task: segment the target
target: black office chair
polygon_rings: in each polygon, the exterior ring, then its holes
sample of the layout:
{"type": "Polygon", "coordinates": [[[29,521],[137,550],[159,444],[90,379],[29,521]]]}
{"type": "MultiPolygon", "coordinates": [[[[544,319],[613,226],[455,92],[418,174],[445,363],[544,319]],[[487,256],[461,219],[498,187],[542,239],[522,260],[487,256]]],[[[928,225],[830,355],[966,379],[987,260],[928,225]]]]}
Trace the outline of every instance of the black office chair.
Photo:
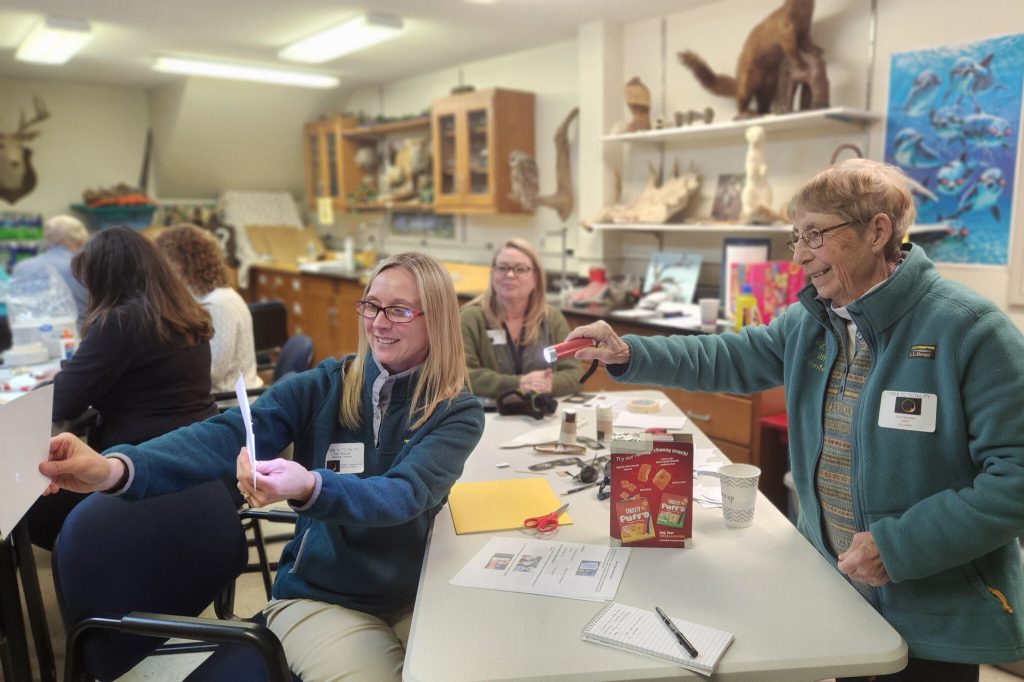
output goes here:
{"type": "MultiPolygon", "coordinates": [[[[159,648],[170,637],[219,643],[213,654],[187,680],[234,679],[264,679],[263,672],[240,674],[239,669],[263,671],[270,682],[293,681],[279,640],[262,623],[196,617],[212,602],[221,616],[233,619],[225,599],[246,561],[247,545],[238,515],[222,481],[212,481],[193,488],[132,503],[117,497],[93,494],[75,508],[68,517],[53,549],[53,574],[57,597],[68,632],[65,681],[116,679],[159,648]],[[210,671],[235,671],[219,679],[210,671]]],[[[196,644],[183,644],[161,652],[197,651],[196,644]]]]}
{"type": "Polygon", "coordinates": [[[301,334],[297,334],[288,338],[282,347],[274,365],[273,380],[275,382],[290,374],[304,371],[310,368],[314,353],[314,346],[311,338],[301,334]]]}
{"type": "Polygon", "coordinates": [[[274,364],[274,355],[281,350],[287,338],[287,310],[283,301],[277,300],[267,300],[248,304],[253,321],[254,345],[257,358],[258,369],[262,370],[272,368],[274,364]]]}

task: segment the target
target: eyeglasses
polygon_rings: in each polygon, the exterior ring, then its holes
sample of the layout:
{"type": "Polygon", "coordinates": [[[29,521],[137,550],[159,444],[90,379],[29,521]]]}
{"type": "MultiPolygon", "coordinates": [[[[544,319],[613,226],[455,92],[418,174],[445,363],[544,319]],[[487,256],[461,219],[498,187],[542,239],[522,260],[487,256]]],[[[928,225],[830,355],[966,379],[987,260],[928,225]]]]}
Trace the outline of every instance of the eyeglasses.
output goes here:
{"type": "Polygon", "coordinates": [[[514,266],[502,263],[503,264],[496,264],[493,268],[494,272],[503,277],[505,277],[511,272],[517,277],[521,277],[533,271],[532,266],[522,265],[516,265],[514,266]]]}
{"type": "Polygon", "coordinates": [[[822,246],[825,234],[841,228],[853,225],[852,221],[848,221],[829,227],[821,229],[809,229],[798,235],[794,232],[791,238],[786,243],[789,248],[795,252],[798,241],[803,240],[810,249],[816,249],[822,246]]]}
{"type": "Polygon", "coordinates": [[[425,314],[424,312],[401,306],[381,306],[365,300],[360,300],[356,302],[356,311],[360,316],[371,319],[375,319],[382,310],[386,318],[393,323],[407,323],[425,314]]]}

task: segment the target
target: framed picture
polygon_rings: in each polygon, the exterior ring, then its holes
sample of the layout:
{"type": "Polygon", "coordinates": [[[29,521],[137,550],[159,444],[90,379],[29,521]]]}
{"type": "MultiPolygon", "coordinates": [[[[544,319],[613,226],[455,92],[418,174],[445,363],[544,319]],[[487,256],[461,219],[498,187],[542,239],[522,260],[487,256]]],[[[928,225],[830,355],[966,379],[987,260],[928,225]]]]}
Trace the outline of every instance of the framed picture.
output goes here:
{"type": "Polygon", "coordinates": [[[736,275],[736,266],[743,266],[749,263],[765,262],[770,260],[770,240],[766,238],[724,238],[723,243],[723,249],[721,265],[720,290],[720,298],[722,302],[725,316],[731,319],[734,315],[734,300],[739,293],[739,279],[736,275]]]}
{"type": "Polygon", "coordinates": [[[744,173],[736,174],[721,174],[718,178],[718,183],[711,212],[712,217],[716,220],[726,222],[738,221],[741,213],[741,195],[745,177],[744,173]]]}
{"type": "Polygon", "coordinates": [[[661,291],[669,292],[669,300],[684,303],[691,303],[699,274],[702,258],[700,254],[684,252],[664,251],[651,254],[643,285],[643,294],[661,291]]]}

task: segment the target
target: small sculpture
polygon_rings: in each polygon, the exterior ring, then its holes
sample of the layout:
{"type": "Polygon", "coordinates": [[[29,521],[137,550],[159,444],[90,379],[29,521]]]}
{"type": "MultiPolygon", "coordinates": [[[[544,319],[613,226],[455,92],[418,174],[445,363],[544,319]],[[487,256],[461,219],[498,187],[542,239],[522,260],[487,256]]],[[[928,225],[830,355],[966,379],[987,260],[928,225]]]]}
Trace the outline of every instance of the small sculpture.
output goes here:
{"type": "Polygon", "coordinates": [[[376,173],[379,163],[378,153],[375,145],[361,145],[354,155],[355,165],[363,172],[362,183],[369,187],[376,187],[377,180],[376,173]]]}
{"type": "Polygon", "coordinates": [[[403,140],[400,145],[389,145],[389,157],[390,161],[385,177],[389,191],[383,199],[387,201],[399,201],[413,199],[430,183],[431,165],[430,137],[410,137],[403,140]]]}
{"type": "Polygon", "coordinates": [[[771,113],[775,101],[780,95],[780,78],[783,67],[788,61],[791,82],[800,82],[819,90],[823,85],[826,92],[815,92],[809,99],[819,102],[828,102],[827,85],[821,48],[811,42],[810,30],[815,0],[784,0],[783,4],[753,28],[745,41],[738,60],[735,77],[715,73],[700,56],[689,50],[678,53],[681,63],[692,71],[704,88],[717,95],[736,97],[737,119],[771,113]],[[755,110],[749,110],[752,103],[755,110]]]}
{"type": "Polygon", "coordinates": [[[625,101],[633,117],[626,128],[626,132],[633,132],[651,129],[650,110],[650,94],[649,90],[638,77],[634,76],[625,86],[625,101]]]}
{"type": "Polygon", "coordinates": [[[582,224],[589,231],[594,223],[641,224],[664,224],[684,210],[700,186],[700,177],[693,168],[681,175],[677,161],[674,165],[672,177],[658,186],[658,173],[652,164],[648,163],[649,174],[647,183],[635,200],[629,203],[619,203],[621,196],[621,177],[616,173],[616,197],[613,204],[603,209],[582,224]]]}
{"type": "Polygon", "coordinates": [[[760,126],[750,126],[746,132],[748,147],[745,165],[745,181],[741,196],[741,220],[750,224],[769,224],[774,222],[780,217],[772,210],[772,191],[767,179],[767,165],[764,153],[764,129],[760,126]]]}
{"type": "Polygon", "coordinates": [[[579,110],[576,106],[567,115],[556,131],[554,138],[556,153],[556,193],[539,197],[539,175],[536,163],[532,156],[519,150],[514,150],[510,153],[511,179],[511,191],[509,196],[527,210],[532,211],[539,205],[554,208],[563,222],[569,217],[574,207],[568,127],[577,116],[579,110]]]}
{"type": "Polygon", "coordinates": [[[680,128],[684,125],[691,125],[698,121],[707,124],[712,123],[714,118],[714,109],[709,106],[701,111],[694,110],[680,111],[676,111],[674,115],[675,125],[680,128]]]}

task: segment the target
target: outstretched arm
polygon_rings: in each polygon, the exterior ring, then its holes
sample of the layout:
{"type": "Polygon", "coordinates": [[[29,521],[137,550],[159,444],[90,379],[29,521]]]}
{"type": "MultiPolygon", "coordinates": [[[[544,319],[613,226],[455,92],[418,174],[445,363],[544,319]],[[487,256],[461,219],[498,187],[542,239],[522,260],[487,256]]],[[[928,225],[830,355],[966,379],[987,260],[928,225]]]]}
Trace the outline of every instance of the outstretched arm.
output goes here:
{"type": "Polygon", "coordinates": [[[607,365],[612,364],[628,364],[630,360],[630,348],[604,320],[573,329],[564,340],[568,341],[579,338],[588,338],[596,341],[596,346],[583,348],[576,352],[575,356],[576,360],[585,361],[596,359],[607,365]]]}
{"type": "Polygon", "coordinates": [[[52,481],[42,495],[54,494],[61,488],[81,493],[100,491],[113,490],[126,473],[126,464],[118,457],[104,457],[91,448],[71,433],[61,433],[51,439],[49,449],[49,460],[38,465],[40,472],[52,481]]]}

